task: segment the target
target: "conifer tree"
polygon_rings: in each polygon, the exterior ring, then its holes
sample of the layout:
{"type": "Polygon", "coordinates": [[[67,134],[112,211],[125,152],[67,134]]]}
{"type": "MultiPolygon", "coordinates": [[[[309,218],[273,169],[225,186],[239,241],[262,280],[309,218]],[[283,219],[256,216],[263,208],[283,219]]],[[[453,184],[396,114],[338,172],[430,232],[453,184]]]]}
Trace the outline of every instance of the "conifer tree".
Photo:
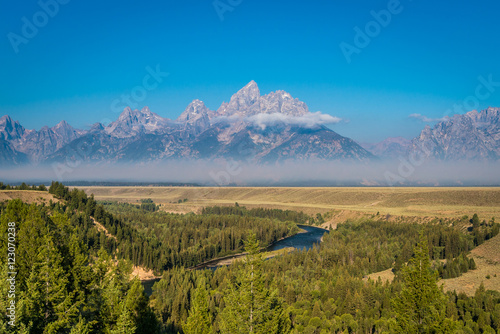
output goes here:
{"type": "Polygon", "coordinates": [[[420,241],[414,249],[414,256],[402,270],[402,276],[403,286],[400,295],[393,299],[393,305],[396,313],[397,327],[397,331],[403,333],[437,333],[444,332],[444,322],[445,318],[446,300],[445,296],[437,284],[437,273],[431,270],[427,241],[421,231],[420,236],[420,241]]]}
{"type": "Polygon", "coordinates": [[[88,323],[86,323],[84,319],[80,317],[78,322],[71,330],[69,334],[89,334],[92,332],[88,323]]]}
{"type": "Polygon", "coordinates": [[[135,334],[137,329],[132,315],[130,310],[125,305],[122,307],[122,311],[115,327],[111,332],[111,334],[135,334]]]}
{"type": "Polygon", "coordinates": [[[211,315],[209,311],[208,304],[208,291],[206,290],[204,278],[201,278],[195,291],[191,301],[191,307],[189,311],[189,315],[186,322],[183,326],[184,333],[189,334],[208,334],[212,333],[212,326],[211,315]]]}
{"type": "Polygon", "coordinates": [[[245,263],[239,270],[235,282],[230,282],[227,290],[223,293],[225,306],[220,315],[220,328],[222,333],[238,334],[239,333],[264,333],[268,334],[275,333],[290,333],[290,320],[283,308],[282,302],[277,296],[277,290],[270,291],[266,289],[264,277],[262,270],[263,259],[261,254],[259,254],[259,242],[253,233],[248,239],[245,249],[248,253],[245,263]]]}
{"type": "Polygon", "coordinates": [[[144,288],[139,279],[136,276],[131,283],[129,290],[127,291],[127,295],[124,301],[125,305],[124,306],[130,313],[137,329],[142,334],[146,334],[155,333],[157,330],[157,322],[153,312],[148,304],[148,299],[144,292],[144,288]]]}

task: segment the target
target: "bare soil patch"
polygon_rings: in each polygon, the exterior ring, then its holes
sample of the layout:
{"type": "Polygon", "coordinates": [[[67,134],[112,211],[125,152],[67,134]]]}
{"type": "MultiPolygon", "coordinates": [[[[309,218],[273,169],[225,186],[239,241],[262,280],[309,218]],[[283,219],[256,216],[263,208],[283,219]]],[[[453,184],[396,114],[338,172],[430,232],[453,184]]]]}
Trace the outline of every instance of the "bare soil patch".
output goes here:
{"type": "Polygon", "coordinates": [[[111,238],[115,240],[117,240],[117,238],[108,232],[108,230],[101,224],[94,219],[94,217],[90,217],[92,221],[98,230],[99,231],[105,233],[106,237],[111,238]]]}
{"type": "Polygon", "coordinates": [[[142,267],[138,266],[133,266],[133,270],[131,274],[131,278],[136,277],[140,280],[142,281],[147,280],[151,280],[163,277],[161,276],[155,276],[152,270],[148,270],[142,267]]]}

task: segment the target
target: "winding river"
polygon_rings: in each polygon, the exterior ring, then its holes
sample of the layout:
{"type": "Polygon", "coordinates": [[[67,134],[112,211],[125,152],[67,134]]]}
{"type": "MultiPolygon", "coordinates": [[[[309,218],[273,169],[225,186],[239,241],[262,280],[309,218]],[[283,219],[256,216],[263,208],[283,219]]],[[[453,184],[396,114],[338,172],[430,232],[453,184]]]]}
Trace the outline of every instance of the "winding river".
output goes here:
{"type": "Polygon", "coordinates": [[[292,236],[281,240],[273,244],[267,248],[267,251],[273,251],[278,250],[289,247],[293,247],[301,250],[305,249],[307,250],[314,246],[313,245],[321,242],[321,239],[324,234],[329,232],[328,230],[316,227],[305,225],[298,225],[298,227],[305,231],[292,236]]]}
{"type": "MultiPolygon", "coordinates": [[[[265,251],[274,251],[290,247],[302,250],[307,250],[313,247],[313,245],[321,242],[321,239],[324,234],[329,232],[328,230],[316,227],[305,225],[298,225],[302,232],[287,238],[278,241],[269,246],[265,251]]],[[[220,266],[215,265],[220,259],[207,262],[193,269],[212,269],[214,270],[220,266]]],[[[152,285],[161,279],[156,279],[152,280],[142,281],[146,293],[151,296],[152,290],[152,285]]],[[[229,259],[237,257],[241,257],[241,255],[232,255],[234,256],[225,257],[225,259],[229,259]]]]}

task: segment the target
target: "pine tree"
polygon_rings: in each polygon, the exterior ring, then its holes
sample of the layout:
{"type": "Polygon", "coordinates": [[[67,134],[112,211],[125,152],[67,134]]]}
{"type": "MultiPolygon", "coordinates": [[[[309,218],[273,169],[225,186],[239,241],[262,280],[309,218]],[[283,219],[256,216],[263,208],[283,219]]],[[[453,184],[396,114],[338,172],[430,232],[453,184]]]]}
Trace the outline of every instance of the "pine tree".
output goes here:
{"type": "Polygon", "coordinates": [[[85,322],[85,320],[80,317],[79,320],[79,321],[71,330],[69,334],[90,334],[91,332],[91,330],[89,324],[85,322]]]}
{"type": "Polygon", "coordinates": [[[202,277],[199,282],[191,301],[191,308],[189,311],[189,315],[185,324],[183,325],[183,329],[186,334],[207,334],[212,333],[212,326],[211,315],[209,311],[208,304],[208,293],[205,286],[205,281],[202,277]]]}
{"type": "Polygon", "coordinates": [[[144,288],[140,281],[137,277],[134,278],[128,291],[124,302],[125,304],[125,308],[130,311],[135,325],[137,329],[140,329],[140,334],[146,334],[155,333],[157,329],[157,322],[153,312],[148,304],[148,298],[144,292],[144,288]]]}
{"type": "Polygon", "coordinates": [[[220,328],[222,333],[238,334],[239,333],[264,333],[268,334],[273,333],[290,333],[290,320],[283,308],[282,302],[277,296],[277,290],[270,291],[266,289],[264,277],[262,270],[263,259],[259,251],[259,244],[254,233],[249,238],[246,244],[247,258],[244,264],[239,270],[235,282],[230,282],[227,290],[223,293],[225,306],[220,315],[220,328]]]}
{"type": "Polygon", "coordinates": [[[132,315],[130,310],[126,307],[124,306],[123,305],[121,314],[115,327],[111,332],[111,334],[135,334],[137,329],[132,315]]]}
{"type": "Polygon", "coordinates": [[[436,272],[431,271],[427,242],[423,234],[424,233],[420,233],[420,241],[414,249],[414,257],[410,259],[408,264],[402,270],[402,275],[403,287],[400,295],[393,299],[393,304],[396,315],[398,333],[435,333],[444,332],[444,325],[446,304],[446,300],[445,296],[436,283],[438,279],[436,272]]]}

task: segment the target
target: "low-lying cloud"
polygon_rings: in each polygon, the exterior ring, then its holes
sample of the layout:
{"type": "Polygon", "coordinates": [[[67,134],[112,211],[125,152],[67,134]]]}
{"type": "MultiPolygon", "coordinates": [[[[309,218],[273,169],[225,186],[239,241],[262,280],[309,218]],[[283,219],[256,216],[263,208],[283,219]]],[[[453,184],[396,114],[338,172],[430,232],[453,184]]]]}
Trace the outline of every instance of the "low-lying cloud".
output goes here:
{"type": "Polygon", "coordinates": [[[426,123],[439,122],[448,120],[450,118],[447,116],[445,116],[441,118],[430,118],[424,115],[418,113],[414,113],[409,115],[409,118],[413,118],[421,121],[426,123]]]}
{"type": "Polygon", "coordinates": [[[339,123],[343,119],[318,111],[316,112],[311,112],[304,115],[297,116],[280,113],[261,113],[249,116],[243,116],[233,115],[228,117],[226,116],[221,116],[214,119],[215,122],[231,122],[242,121],[254,124],[264,130],[269,126],[274,126],[281,123],[282,124],[302,126],[302,127],[311,128],[318,125],[330,125],[339,123]]]}
{"type": "Polygon", "coordinates": [[[412,165],[406,160],[352,162],[340,161],[286,161],[281,163],[265,165],[247,162],[221,159],[217,161],[198,160],[170,161],[136,164],[101,164],[95,165],[81,164],[60,178],[51,166],[28,166],[2,170],[1,180],[5,183],[26,181],[30,183],[47,182],[54,180],[65,182],[75,181],[177,183],[186,183],[209,186],[375,186],[500,186],[500,162],[443,162],[427,161],[419,165],[412,165]]]}

